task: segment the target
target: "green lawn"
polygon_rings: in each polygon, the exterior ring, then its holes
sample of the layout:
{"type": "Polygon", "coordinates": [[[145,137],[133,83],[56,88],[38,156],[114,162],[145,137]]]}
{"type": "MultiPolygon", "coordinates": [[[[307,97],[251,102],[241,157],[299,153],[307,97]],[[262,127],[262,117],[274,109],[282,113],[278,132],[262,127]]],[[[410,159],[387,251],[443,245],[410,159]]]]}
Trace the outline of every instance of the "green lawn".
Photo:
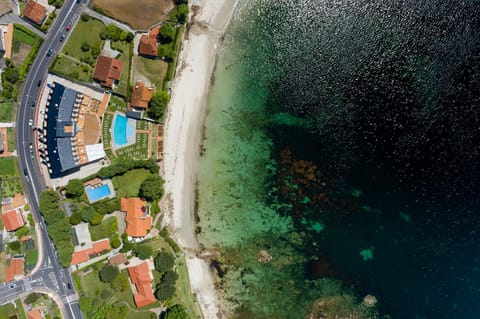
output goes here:
{"type": "Polygon", "coordinates": [[[7,319],[11,318],[15,315],[19,315],[19,313],[12,303],[10,303],[0,306],[0,319],[7,319]]]}
{"type": "Polygon", "coordinates": [[[68,39],[62,52],[75,58],[79,60],[83,58],[91,57],[91,50],[85,52],[81,50],[82,43],[87,42],[89,43],[91,47],[95,45],[99,45],[102,49],[104,41],[100,39],[100,34],[103,29],[104,31],[105,25],[101,21],[91,18],[86,22],[80,19],[75,27],[72,31],[68,39]]]}
{"type": "Polygon", "coordinates": [[[38,260],[38,251],[35,247],[35,249],[26,251],[27,261],[27,266],[29,269],[34,268],[38,260]]]}
{"type": "Polygon", "coordinates": [[[24,30],[20,28],[16,27],[14,28],[13,41],[13,48],[14,52],[18,52],[19,44],[20,43],[24,43],[33,46],[39,41],[39,39],[31,34],[28,33],[24,30]]]}
{"type": "Polygon", "coordinates": [[[4,157],[0,158],[0,176],[14,176],[16,175],[15,162],[15,158],[13,157],[4,157]]]}
{"type": "Polygon", "coordinates": [[[127,109],[127,102],[123,99],[112,95],[109,101],[109,103],[107,109],[107,110],[112,112],[119,111],[125,113],[127,109]]]}
{"type": "Polygon", "coordinates": [[[140,56],[134,56],[135,62],[134,64],[137,71],[146,77],[155,85],[157,89],[162,89],[164,80],[168,67],[168,63],[162,60],[158,59],[151,59],[140,56]]]}
{"type": "Polygon", "coordinates": [[[12,118],[13,110],[13,102],[9,101],[5,102],[1,102],[0,105],[0,122],[10,122],[14,119],[12,118]]]}
{"type": "Polygon", "coordinates": [[[14,128],[7,128],[8,142],[8,147],[9,151],[13,151],[15,148],[15,132],[14,128]]]}
{"type": "Polygon", "coordinates": [[[134,44],[130,43],[124,42],[118,41],[110,44],[115,49],[120,49],[121,53],[118,59],[123,62],[123,67],[121,77],[117,87],[113,90],[125,96],[128,94],[129,80],[129,74],[131,59],[131,54],[130,46],[134,44]]]}
{"type": "Polygon", "coordinates": [[[94,226],[89,225],[89,228],[92,240],[95,241],[105,238],[109,238],[118,232],[117,221],[116,217],[112,216],[102,221],[102,223],[98,225],[94,226]]]}
{"type": "Polygon", "coordinates": [[[137,160],[144,159],[149,159],[148,148],[148,134],[144,133],[136,133],[136,143],[130,146],[122,148],[116,151],[116,159],[119,160],[130,158],[137,159],[137,160]]]}
{"type": "Polygon", "coordinates": [[[18,312],[19,318],[22,319],[27,319],[26,314],[21,301],[20,300],[16,300],[16,304],[18,312]]]}
{"type": "Polygon", "coordinates": [[[196,299],[191,292],[190,282],[189,281],[188,270],[186,264],[185,257],[181,257],[176,260],[176,269],[179,276],[176,287],[176,296],[173,298],[172,303],[183,304],[188,311],[189,318],[194,319],[200,318],[199,319],[203,318],[202,314],[201,309],[196,299]]]}
{"type": "MultiPolygon", "coordinates": [[[[102,139],[103,145],[105,149],[109,149],[110,148],[111,136],[111,131],[110,131],[112,127],[113,115],[111,114],[105,113],[103,118],[102,125],[102,139]]],[[[113,158],[109,156],[108,156],[111,160],[113,158]]]]}
{"type": "Polygon", "coordinates": [[[1,179],[2,187],[2,192],[0,192],[0,198],[5,197],[11,197],[22,190],[22,186],[18,177],[12,177],[8,178],[3,178],[1,179]]]}
{"type": "Polygon", "coordinates": [[[138,196],[139,190],[142,182],[151,174],[148,170],[144,169],[137,169],[129,171],[122,175],[114,177],[112,180],[114,186],[118,197],[134,197],[138,196]]]}
{"type": "MultiPolygon", "coordinates": [[[[91,318],[93,313],[99,315],[107,311],[113,307],[118,307],[122,304],[128,308],[122,312],[123,316],[118,316],[115,318],[150,318],[150,311],[146,310],[142,311],[135,307],[133,299],[133,295],[129,283],[127,270],[123,270],[111,284],[102,282],[99,279],[98,271],[103,265],[98,263],[93,271],[81,277],[77,272],[73,274],[74,280],[81,299],[80,303],[84,304],[82,308],[87,318],[91,318]]],[[[157,301],[153,306],[157,307],[160,305],[157,301]]]]}
{"type": "Polygon", "coordinates": [[[59,55],[55,60],[53,66],[49,69],[53,72],[66,77],[85,82],[91,82],[93,72],[93,68],[88,65],[78,61],[71,59],[67,56],[59,55]]]}

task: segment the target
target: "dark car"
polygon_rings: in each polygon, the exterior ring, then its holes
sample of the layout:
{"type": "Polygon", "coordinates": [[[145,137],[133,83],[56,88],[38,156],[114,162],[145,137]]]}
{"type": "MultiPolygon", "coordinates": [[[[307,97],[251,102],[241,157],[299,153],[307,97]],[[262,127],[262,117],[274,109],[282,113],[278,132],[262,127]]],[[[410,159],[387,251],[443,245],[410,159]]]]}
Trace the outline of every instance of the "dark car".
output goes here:
{"type": "Polygon", "coordinates": [[[66,38],[65,35],[62,35],[60,38],[60,42],[63,42],[65,39],[66,38]]]}
{"type": "Polygon", "coordinates": [[[37,87],[40,87],[42,82],[42,80],[38,80],[37,85],[37,87]]]}
{"type": "Polygon", "coordinates": [[[69,30],[70,32],[71,26],[71,25],[68,25],[66,28],[67,33],[69,30]]]}
{"type": "Polygon", "coordinates": [[[53,53],[52,49],[49,49],[47,52],[47,56],[50,57],[53,53]]]}
{"type": "Polygon", "coordinates": [[[31,103],[31,107],[35,107],[36,105],[36,100],[33,100],[31,103]]]}
{"type": "Polygon", "coordinates": [[[68,289],[72,289],[72,285],[69,283],[67,283],[67,287],[68,289]]]}

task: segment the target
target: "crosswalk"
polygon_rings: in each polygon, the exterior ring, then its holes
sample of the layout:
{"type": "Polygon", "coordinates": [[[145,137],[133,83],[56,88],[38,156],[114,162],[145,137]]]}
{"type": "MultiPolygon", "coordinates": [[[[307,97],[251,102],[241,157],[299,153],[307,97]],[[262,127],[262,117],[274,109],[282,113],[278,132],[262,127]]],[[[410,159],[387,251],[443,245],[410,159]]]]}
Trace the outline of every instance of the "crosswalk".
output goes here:
{"type": "Polygon", "coordinates": [[[25,278],[23,279],[23,283],[25,290],[26,291],[30,291],[32,288],[30,280],[30,278],[25,278]]]}
{"type": "Polygon", "coordinates": [[[74,294],[70,294],[72,295],[69,295],[65,297],[66,303],[71,303],[77,301],[77,296],[74,294]]]}

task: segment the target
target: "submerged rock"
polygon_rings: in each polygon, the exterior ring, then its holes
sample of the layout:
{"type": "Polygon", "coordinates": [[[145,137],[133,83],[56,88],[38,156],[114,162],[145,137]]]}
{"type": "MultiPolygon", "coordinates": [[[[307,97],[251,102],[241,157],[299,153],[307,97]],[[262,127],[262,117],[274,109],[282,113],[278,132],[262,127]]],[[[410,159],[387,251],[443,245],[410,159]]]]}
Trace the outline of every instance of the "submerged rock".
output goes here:
{"type": "Polygon", "coordinates": [[[261,263],[263,264],[267,263],[271,261],[273,257],[269,254],[267,250],[260,250],[259,252],[259,256],[257,260],[261,263]]]}
{"type": "Polygon", "coordinates": [[[365,296],[363,300],[363,303],[365,306],[370,308],[375,307],[375,306],[377,303],[378,302],[376,297],[372,295],[369,294],[365,296]]]}

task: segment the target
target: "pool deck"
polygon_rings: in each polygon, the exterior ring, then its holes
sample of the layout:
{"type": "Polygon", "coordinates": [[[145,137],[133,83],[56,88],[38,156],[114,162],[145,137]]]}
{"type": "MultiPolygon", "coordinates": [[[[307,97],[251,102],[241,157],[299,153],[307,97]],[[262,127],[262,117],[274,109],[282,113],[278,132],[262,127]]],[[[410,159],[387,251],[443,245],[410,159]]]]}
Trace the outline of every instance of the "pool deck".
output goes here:
{"type": "Polygon", "coordinates": [[[119,149],[132,145],[134,145],[136,141],[136,120],[128,118],[127,119],[127,131],[129,126],[133,127],[134,131],[131,137],[127,135],[127,143],[123,145],[119,146],[115,144],[114,128],[115,126],[117,115],[120,115],[125,117],[127,116],[123,113],[118,111],[115,111],[113,117],[112,124],[110,130],[111,137],[110,146],[113,152],[114,152],[118,149],[119,149]]]}

